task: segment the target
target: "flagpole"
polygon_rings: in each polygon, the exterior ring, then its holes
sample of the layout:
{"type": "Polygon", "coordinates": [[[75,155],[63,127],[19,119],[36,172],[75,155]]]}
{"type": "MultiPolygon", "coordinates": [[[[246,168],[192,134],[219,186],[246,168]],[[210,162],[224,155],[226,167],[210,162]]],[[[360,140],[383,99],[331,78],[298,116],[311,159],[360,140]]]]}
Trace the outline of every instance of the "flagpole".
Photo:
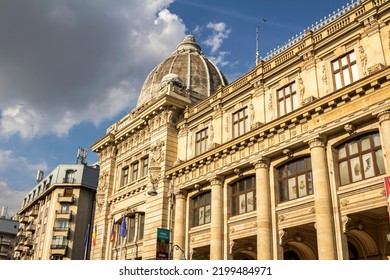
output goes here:
{"type": "Polygon", "coordinates": [[[86,260],[87,256],[88,245],[89,241],[89,236],[90,224],[88,224],[87,230],[84,242],[84,260],[86,260]]]}

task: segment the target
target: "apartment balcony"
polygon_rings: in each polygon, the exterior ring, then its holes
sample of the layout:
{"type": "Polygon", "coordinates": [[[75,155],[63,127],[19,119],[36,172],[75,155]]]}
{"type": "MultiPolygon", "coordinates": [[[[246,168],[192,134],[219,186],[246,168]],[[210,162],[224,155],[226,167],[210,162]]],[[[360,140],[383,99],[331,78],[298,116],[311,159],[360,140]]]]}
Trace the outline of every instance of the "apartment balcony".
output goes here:
{"type": "Polygon", "coordinates": [[[20,252],[22,252],[24,249],[24,245],[20,244],[16,245],[14,250],[20,252]]]}
{"type": "Polygon", "coordinates": [[[0,250],[0,259],[4,259],[8,257],[9,252],[5,250],[0,250]]]}
{"type": "Polygon", "coordinates": [[[60,236],[67,237],[69,233],[69,228],[67,227],[54,227],[53,230],[53,236],[60,236]]]}
{"type": "Polygon", "coordinates": [[[31,223],[27,225],[26,230],[26,231],[35,232],[36,230],[36,224],[31,223]]]}
{"type": "Polygon", "coordinates": [[[52,244],[50,248],[51,248],[51,255],[62,255],[64,256],[66,254],[67,246],[66,244],[52,244]]]}
{"type": "Polygon", "coordinates": [[[64,219],[71,220],[72,215],[72,211],[68,210],[69,211],[57,210],[56,213],[57,216],[55,217],[58,219],[64,219]]]}
{"type": "Polygon", "coordinates": [[[74,178],[69,178],[65,177],[64,179],[63,177],[63,183],[69,184],[73,184],[76,183],[76,179],[74,178]]]}
{"type": "Polygon", "coordinates": [[[17,236],[25,237],[26,235],[26,231],[23,229],[19,229],[18,233],[17,231],[17,236]]]}
{"type": "Polygon", "coordinates": [[[34,244],[32,239],[26,239],[23,244],[25,245],[23,246],[32,247],[34,244]]]}
{"type": "Polygon", "coordinates": [[[22,216],[19,221],[22,225],[22,223],[27,223],[28,221],[28,216],[22,216]]]}
{"type": "Polygon", "coordinates": [[[74,195],[68,196],[62,195],[64,194],[59,194],[58,197],[58,202],[61,203],[73,203],[74,199],[75,199],[74,195]]]}
{"type": "Polygon", "coordinates": [[[39,213],[39,210],[37,209],[33,209],[29,211],[28,210],[27,215],[35,217],[37,217],[39,213]]]}

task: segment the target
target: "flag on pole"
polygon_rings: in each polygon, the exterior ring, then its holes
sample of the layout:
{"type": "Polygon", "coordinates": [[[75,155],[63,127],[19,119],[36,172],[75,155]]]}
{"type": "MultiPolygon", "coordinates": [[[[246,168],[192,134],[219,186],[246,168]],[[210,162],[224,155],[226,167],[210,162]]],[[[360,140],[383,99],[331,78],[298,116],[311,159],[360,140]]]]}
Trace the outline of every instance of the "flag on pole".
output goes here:
{"type": "Polygon", "coordinates": [[[84,249],[86,249],[88,245],[89,239],[90,224],[88,224],[87,230],[85,235],[84,242],[84,249]]]}
{"type": "Polygon", "coordinates": [[[95,247],[96,245],[97,230],[97,226],[95,223],[92,239],[92,246],[95,247]]]}
{"type": "Polygon", "coordinates": [[[390,220],[390,176],[388,176],[384,178],[385,191],[387,204],[387,208],[389,217],[389,222],[390,220]]]}
{"type": "Polygon", "coordinates": [[[113,218],[112,228],[110,236],[110,242],[113,242],[115,239],[116,234],[115,227],[115,218],[113,218]]]}
{"type": "Polygon", "coordinates": [[[127,230],[126,225],[126,219],[124,215],[122,217],[121,228],[120,226],[119,236],[124,237],[126,237],[127,230]]]}

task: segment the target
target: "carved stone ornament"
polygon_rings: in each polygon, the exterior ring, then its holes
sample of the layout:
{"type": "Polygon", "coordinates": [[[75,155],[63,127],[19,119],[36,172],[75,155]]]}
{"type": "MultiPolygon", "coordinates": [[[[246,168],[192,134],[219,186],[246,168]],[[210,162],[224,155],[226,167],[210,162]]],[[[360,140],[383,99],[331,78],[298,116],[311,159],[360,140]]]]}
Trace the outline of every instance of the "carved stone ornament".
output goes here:
{"type": "Polygon", "coordinates": [[[293,153],[291,149],[287,148],[285,149],[283,149],[283,154],[285,155],[289,158],[291,158],[293,155],[293,153]]]}
{"type": "Polygon", "coordinates": [[[344,216],[342,216],[342,228],[344,233],[346,233],[348,230],[348,224],[351,220],[351,218],[346,215],[344,216]]]}
{"type": "Polygon", "coordinates": [[[279,230],[278,234],[279,236],[279,245],[283,246],[285,243],[285,241],[284,241],[287,234],[288,233],[284,230],[279,230]]]}
{"type": "Polygon", "coordinates": [[[229,245],[229,253],[231,256],[233,252],[233,248],[236,243],[234,240],[230,240],[229,245]]]}
{"type": "Polygon", "coordinates": [[[352,134],[356,133],[356,129],[355,126],[349,123],[348,123],[345,125],[344,126],[345,131],[349,133],[350,134],[352,134]]]}
{"type": "Polygon", "coordinates": [[[97,210],[100,212],[101,211],[104,204],[104,200],[105,196],[103,193],[97,193],[96,196],[96,200],[97,210]]]}
{"type": "Polygon", "coordinates": [[[106,190],[108,186],[108,172],[106,171],[104,171],[99,177],[97,192],[98,193],[104,193],[106,190]]]}
{"type": "Polygon", "coordinates": [[[235,174],[240,177],[241,175],[242,177],[243,171],[239,168],[235,168],[234,171],[235,174]]]}

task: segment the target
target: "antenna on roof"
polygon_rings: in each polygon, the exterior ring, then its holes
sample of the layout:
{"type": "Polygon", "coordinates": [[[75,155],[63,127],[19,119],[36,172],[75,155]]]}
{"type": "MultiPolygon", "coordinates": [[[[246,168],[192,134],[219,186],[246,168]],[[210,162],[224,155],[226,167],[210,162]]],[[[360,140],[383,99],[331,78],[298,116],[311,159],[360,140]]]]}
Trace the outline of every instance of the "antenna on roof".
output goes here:
{"type": "Polygon", "coordinates": [[[259,57],[259,25],[257,25],[256,28],[256,65],[257,65],[259,57]]]}
{"type": "Polygon", "coordinates": [[[85,160],[87,156],[87,148],[78,147],[77,154],[77,159],[76,163],[86,164],[85,160]]]}
{"type": "MultiPolygon", "coordinates": [[[[258,24],[256,27],[256,66],[259,60],[259,30],[260,26],[258,24]]],[[[267,19],[262,19],[263,22],[267,22],[267,19]]]]}

